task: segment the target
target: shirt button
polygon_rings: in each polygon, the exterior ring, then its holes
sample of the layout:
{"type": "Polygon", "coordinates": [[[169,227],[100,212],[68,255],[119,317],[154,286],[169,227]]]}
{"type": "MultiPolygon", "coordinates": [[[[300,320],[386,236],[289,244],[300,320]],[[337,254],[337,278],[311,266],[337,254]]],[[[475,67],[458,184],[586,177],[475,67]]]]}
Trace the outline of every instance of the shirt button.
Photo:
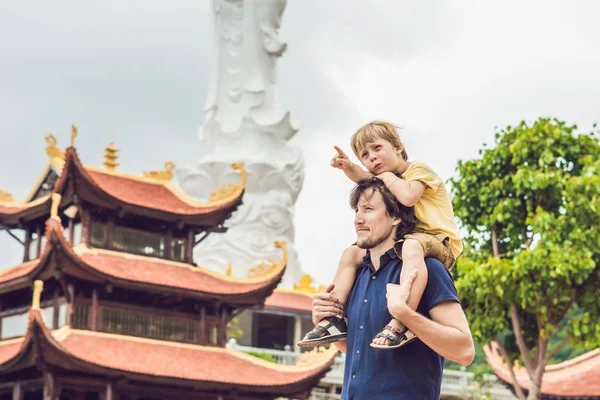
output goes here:
{"type": "Polygon", "coordinates": [[[364,303],[367,303],[368,301],[368,299],[364,299],[364,303]]]}
{"type": "Polygon", "coordinates": [[[359,328],[362,330],[363,329],[363,325],[361,324],[359,328]]]}
{"type": "Polygon", "coordinates": [[[357,350],[356,353],[359,354],[360,352],[360,350],[357,350]]]}
{"type": "Polygon", "coordinates": [[[372,279],[375,280],[376,278],[375,274],[374,276],[373,274],[372,279]]]}
{"type": "Polygon", "coordinates": [[[356,375],[352,375],[352,378],[355,379],[356,377],[356,375]]]}

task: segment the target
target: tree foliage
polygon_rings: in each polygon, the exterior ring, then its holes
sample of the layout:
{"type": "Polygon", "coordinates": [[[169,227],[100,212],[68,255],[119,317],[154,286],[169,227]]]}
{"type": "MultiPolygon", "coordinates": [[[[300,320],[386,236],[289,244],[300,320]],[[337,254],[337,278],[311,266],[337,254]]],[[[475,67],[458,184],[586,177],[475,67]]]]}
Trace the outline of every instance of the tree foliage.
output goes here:
{"type": "Polygon", "coordinates": [[[540,119],[531,124],[524,122],[496,133],[494,147],[481,149],[478,159],[458,162],[458,178],[451,180],[454,210],[467,233],[465,254],[459,259],[456,280],[474,336],[482,343],[497,342],[505,352],[506,358],[517,359],[528,369],[534,392],[549,359],[568,342],[575,346],[594,348],[600,344],[600,305],[594,291],[600,283],[600,144],[594,132],[587,134],[578,133],[576,127],[557,120],[540,119]],[[552,346],[561,335],[565,339],[552,346]]]}

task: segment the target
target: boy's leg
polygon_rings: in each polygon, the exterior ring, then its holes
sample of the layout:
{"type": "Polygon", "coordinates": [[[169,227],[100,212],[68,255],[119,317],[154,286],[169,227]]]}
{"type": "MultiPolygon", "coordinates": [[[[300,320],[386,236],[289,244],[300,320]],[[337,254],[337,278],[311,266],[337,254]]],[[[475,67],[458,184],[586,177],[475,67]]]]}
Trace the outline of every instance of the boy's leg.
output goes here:
{"type": "MultiPolygon", "coordinates": [[[[346,304],[356,276],[356,272],[362,263],[362,260],[366,251],[354,245],[344,251],[340,260],[334,279],[334,288],[331,293],[339,299],[342,305],[346,304]]],[[[342,314],[335,317],[328,317],[322,320],[309,332],[305,336],[298,344],[301,347],[310,347],[333,342],[344,339],[347,333],[347,328],[342,314]]]]}
{"type": "MultiPolygon", "coordinates": [[[[418,270],[418,274],[412,285],[407,304],[411,309],[416,310],[423,294],[428,280],[428,273],[424,258],[425,254],[424,246],[416,239],[411,237],[406,237],[402,245],[401,257],[403,261],[403,264],[400,276],[400,282],[403,282],[406,276],[414,269],[418,270]]],[[[415,337],[413,333],[409,331],[404,333],[405,339],[399,337],[406,328],[396,319],[392,319],[388,325],[381,333],[379,337],[374,338],[371,345],[377,348],[397,348],[409,342],[415,337]],[[389,338],[397,337],[401,340],[396,344],[389,338]]]]}
{"type": "Polygon", "coordinates": [[[362,261],[367,251],[355,245],[353,245],[346,249],[341,256],[333,282],[335,286],[331,293],[337,297],[343,305],[345,305],[355,280],[358,268],[362,265],[362,261]]]}

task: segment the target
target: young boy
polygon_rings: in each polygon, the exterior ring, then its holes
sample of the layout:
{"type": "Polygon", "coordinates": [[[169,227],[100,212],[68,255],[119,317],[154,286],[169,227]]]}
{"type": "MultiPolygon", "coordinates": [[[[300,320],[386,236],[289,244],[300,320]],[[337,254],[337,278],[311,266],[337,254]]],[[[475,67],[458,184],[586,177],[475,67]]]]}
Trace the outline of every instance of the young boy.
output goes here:
{"type": "MultiPolygon", "coordinates": [[[[424,257],[432,257],[438,259],[449,270],[462,250],[462,246],[449,195],[442,181],[434,171],[423,163],[408,161],[408,157],[395,126],[387,122],[374,121],[358,129],[351,138],[351,147],[368,172],[363,170],[359,165],[352,163],[341,149],[335,146],[337,154],[331,159],[331,166],[342,170],[354,182],[375,177],[383,181],[386,186],[402,205],[413,207],[418,221],[414,231],[395,244],[394,249],[399,258],[403,260],[403,266],[400,277],[402,282],[414,268],[420,271],[413,283],[411,293],[407,303],[413,310],[417,308],[428,280],[428,275],[424,257]]],[[[334,278],[335,287],[332,292],[344,305],[353,286],[355,276],[365,254],[365,250],[354,245],[344,251],[334,278]]],[[[325,318],[297,344],[302,347],[310,347],[345,339],[347,330],[346,323],[341,315],[325,318]]],[[[415,335],[398,321],[393,319],[372,339],[371,347],[385,349],[398,348],[416,339],[415,335]]]]}

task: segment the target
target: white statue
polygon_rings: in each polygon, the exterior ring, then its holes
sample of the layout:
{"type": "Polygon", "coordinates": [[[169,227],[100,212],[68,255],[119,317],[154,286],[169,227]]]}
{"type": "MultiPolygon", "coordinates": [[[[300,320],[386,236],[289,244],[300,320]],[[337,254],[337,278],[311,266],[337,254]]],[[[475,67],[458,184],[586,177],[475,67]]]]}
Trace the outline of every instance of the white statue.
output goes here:
{"type": "Polygon", "coordinates": [[[250,268],[268,259],[278,259],[280,251],[272,245],[275,240],[286,240],[289,253],[288,264],[282,285],[291,287],[303,275],[294,248],[293,207],[303,183],[304,166],[301,149],[287,144],[297,131],[290,118],[290,113],[281,106],[277,90],[276,61],[286,49],[286,44],[280,41],[278,34],[281,17],[286,4],[286,0],[213,0],[215,43],[212,71],[205,110],[205,122],[200,131],[200,139],[211,147],[210,154],[202,158],[197,166],[179,169],[176,174],[179,184],[188,194],[205,201],[214,189],[224,184],[237,181],[230,166],[231,162],[244,161],[248,179],[242,205],[227,222],[228,231],[224,234],[210,234],[195,250],[194,259],[197,264],[222,272],[230,265],[233,276],[246,276],[250,268]]]}
{"type": "Polygon", "coordinates": [[[205,109],[205,123],[200,135],[202,141],[214,146],[214,152],[220,154],[226,151],[233,156],[249,154],[248,149],[253,149],[252,154],[259,155],[273,150],[282,145],[296,133],[297,129],[290,120],[290,114],[282,108],[277,91],[276,69],[276,59],[282,55],[288,45],[279,40],[278,33],[281,17],[286,4],[286,0],[213,0],[215,39],[215,54],[212,67],[212,74],[205,109]]]}

